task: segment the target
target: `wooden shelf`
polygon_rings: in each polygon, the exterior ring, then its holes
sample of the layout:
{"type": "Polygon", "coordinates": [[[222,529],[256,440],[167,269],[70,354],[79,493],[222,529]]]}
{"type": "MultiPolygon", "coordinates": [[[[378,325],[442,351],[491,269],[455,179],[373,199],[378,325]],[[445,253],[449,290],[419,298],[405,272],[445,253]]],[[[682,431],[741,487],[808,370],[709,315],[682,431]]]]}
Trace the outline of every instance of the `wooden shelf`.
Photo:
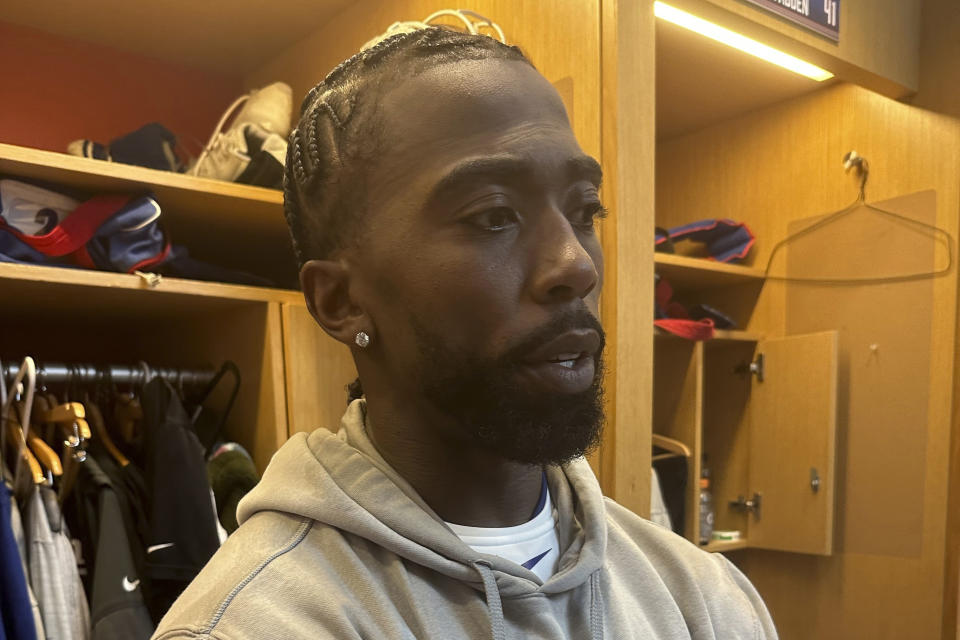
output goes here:
{"type": "Polygon", "coordinates": [[[733,541],[712,541],[705,545],[701,546],[701,548],[709,552],[716,553],[723,553],[737,550],[746,549],[748,546],[748,542],[744,539],[733,541]]]}
{"type": "MultiPolygon", "coordinates": [[[[756,333],[744,331],[730,330],[721,330],[717,329],[712,340],[703,341],[706,346],[718,343],[748,342],[759,342],[763,337],[756,333]]],[[[686,339],[654,326],[655,331],[654,334],[655,339],[687,340],[686,339]]]]}
{"type": "Polygon", "coordinates": [[[47,182],[93,193],[104,192],[153,192],[162,206],[179,209],[203,209],[207,221],[215,223],[221,221],[231,224],[284,230],[282,214],[283,195],[281,191],[214,180],[135,166],[80,157],[59,153],[0,143],[0,174],[15,178],[19,177],[47,182]]]}
{"type": "Polygon", "coordinates": [[[109,193],[153,194],[161,207],[163,224],[173,242],[185,245],[195,257],[213,263],[266,276],[276,282],[293,282],[296,273],[287,226],[283,214],[283,195],[281,191],[214,180],[0,143],[0,176],[44,182],[90,194],[109,193]]]}
{"type": "Polygon", "coordinates": [[[192,312],[201,313],[212,310],[230,308],[242,303],[273,302],[303,305],[303,295],[297,291],[244,286],[164,277],[156,286],[150,287],[145,278],[135,275],[87,270],[4,263],[0,263],[0,293],[7,311],[28,316],[34,314],[56,314],[65,320],[78,317],[93,318],[102,314],[134,318],[144,316],[163,317],[192,312]]]}
{"type": "Polygon", "coordinates": [[[674,289],[700,289],[742,284],[762,284],[766,276],[761,270],[743,266],[726,264],[710,260],[655,252],[655,271],[668,280],[674,289]]]}
{"type": "Polygon", "coordinates": [[[715,333],[714,339],[705,344],[720,342],[759,342],[762,338],[759,334],[751,332],[734,330],[721,330],[717,329],[715,333]]]}

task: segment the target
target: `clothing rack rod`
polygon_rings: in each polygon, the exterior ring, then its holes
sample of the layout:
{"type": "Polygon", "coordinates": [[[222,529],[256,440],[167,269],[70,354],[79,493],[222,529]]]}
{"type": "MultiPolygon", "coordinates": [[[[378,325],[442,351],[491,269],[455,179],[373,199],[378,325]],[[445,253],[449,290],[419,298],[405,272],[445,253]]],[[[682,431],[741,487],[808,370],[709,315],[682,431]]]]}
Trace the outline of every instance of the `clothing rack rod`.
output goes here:
{"type": "MultiPolygon", "coordinates": [[[[213,369],[167,368],[149,367],[140,365],[132,366],[117,365],[101,366],[90,364],[36,363],[36,383],[39,388],[44,384],[57,384],[71,381],[79,383],[91,383],[108,381],[116,384],[129,385],[140,385],[148,382],[148,376],[162,378],[175,386],[202,386],[210,383],[218,373],[213,369]]],[[[8,361],[3,363],[2,370],[4,384],[9,384],[15,379],[21,362],[8,361]]]]}

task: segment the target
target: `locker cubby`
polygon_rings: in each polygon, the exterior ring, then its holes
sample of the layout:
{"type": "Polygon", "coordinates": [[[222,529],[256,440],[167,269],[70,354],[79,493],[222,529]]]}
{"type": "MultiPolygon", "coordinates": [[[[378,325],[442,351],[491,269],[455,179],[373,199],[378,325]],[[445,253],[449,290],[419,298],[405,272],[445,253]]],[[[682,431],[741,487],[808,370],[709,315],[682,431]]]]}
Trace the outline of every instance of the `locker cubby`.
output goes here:
{"type": "MultiPolygon", "coordinates": [[[[157,367],[218,368],[227,359],[235,362],[241,374],[241,388],[224,429],[224,437],[239,442],[250,451],[261,471],[287,435],[279,304],[275,302],[189,294],[182,291],[182,281],[162,281],[157,290],[136,288],[137,277],[32,267],[26,273],[42,272],[45,280],[38,282],[24,279],[0,278],[0,288],[4,293],[4,312],[0,325],[0,355],[7,363],[29,355],[41,363],[48,362],[136,365],[140,360],[157,367]],[[131,287],[105,286],[103,282],[119,278],[131,287]],[[86,281],[84,285],[67,279],[86,281]],[[61,274],[61,281],[51,279],[61,274]]],[[[229,384],[221,384],[209,402],[214,408],[225,407],[229,384]]],[[[210,285],[225,295],[234,287],[210,285]]]]}

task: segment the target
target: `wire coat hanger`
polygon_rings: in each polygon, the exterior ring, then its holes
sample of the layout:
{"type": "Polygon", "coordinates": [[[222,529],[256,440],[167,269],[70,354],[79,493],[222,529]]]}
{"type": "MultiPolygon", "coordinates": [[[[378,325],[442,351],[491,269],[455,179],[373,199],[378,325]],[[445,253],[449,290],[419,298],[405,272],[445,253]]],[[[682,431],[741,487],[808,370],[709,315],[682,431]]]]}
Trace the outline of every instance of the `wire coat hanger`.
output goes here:
{"type": "Polygon", "coordinates": [[[213,431],[208,438],[203,438],[208,442],[202,442],[207,456],[211,453],[213,448],[222,432],[237,397],[242,379],[239,367],[232,361],[226,360],[211,382],[200,393],[196,408],[190,420],[195,427],[203,409],[203,403],[207,401],[227,372],[231,373],[234,379],[234,383],[229,393],[227,403],[213,431]]]}
{"type": "Polygon", "coordinates": [[[766,279],[773,280],[827,284],[850,284],[878,282],[898,282],[938,277],[951,272],[953,264],[953,238],[946,230],[870,204],[866,202],[865,188],[869,178],[870,171],[868,161],[855,151],[850,151],[844,156],[843,165],[846,172],[856,170],[860,180],[858,197],[852,204],[819,220],[799,231],[789,235],[775,244],[769,256],[765,271],[766,279]],[[778,251],[789,243],[806,236],[862,208],[867,209],[931,233],[942,241],[947,251],[947,265],[940,270],[893,276],[883,276],[859,278],[814,278],[783,276],[775,276],[770,274],[774,259],[778,251]]]}

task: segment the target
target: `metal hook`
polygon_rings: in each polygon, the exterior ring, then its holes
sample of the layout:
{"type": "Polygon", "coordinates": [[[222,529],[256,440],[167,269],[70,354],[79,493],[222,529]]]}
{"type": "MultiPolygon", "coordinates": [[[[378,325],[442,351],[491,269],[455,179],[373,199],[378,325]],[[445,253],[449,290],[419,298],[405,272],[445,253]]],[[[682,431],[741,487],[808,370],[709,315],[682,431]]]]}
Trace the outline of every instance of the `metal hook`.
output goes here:
{"type": "Polygon", "coordinates": [[[854,150],[850,150],[843,158],[843,165],[846,172],[849,173],[851,169],[855,169],[860,180],[859,195],[859,200],[865,203],[865,187],[868,180],[870,171],[868,161],[854,150]]]}

